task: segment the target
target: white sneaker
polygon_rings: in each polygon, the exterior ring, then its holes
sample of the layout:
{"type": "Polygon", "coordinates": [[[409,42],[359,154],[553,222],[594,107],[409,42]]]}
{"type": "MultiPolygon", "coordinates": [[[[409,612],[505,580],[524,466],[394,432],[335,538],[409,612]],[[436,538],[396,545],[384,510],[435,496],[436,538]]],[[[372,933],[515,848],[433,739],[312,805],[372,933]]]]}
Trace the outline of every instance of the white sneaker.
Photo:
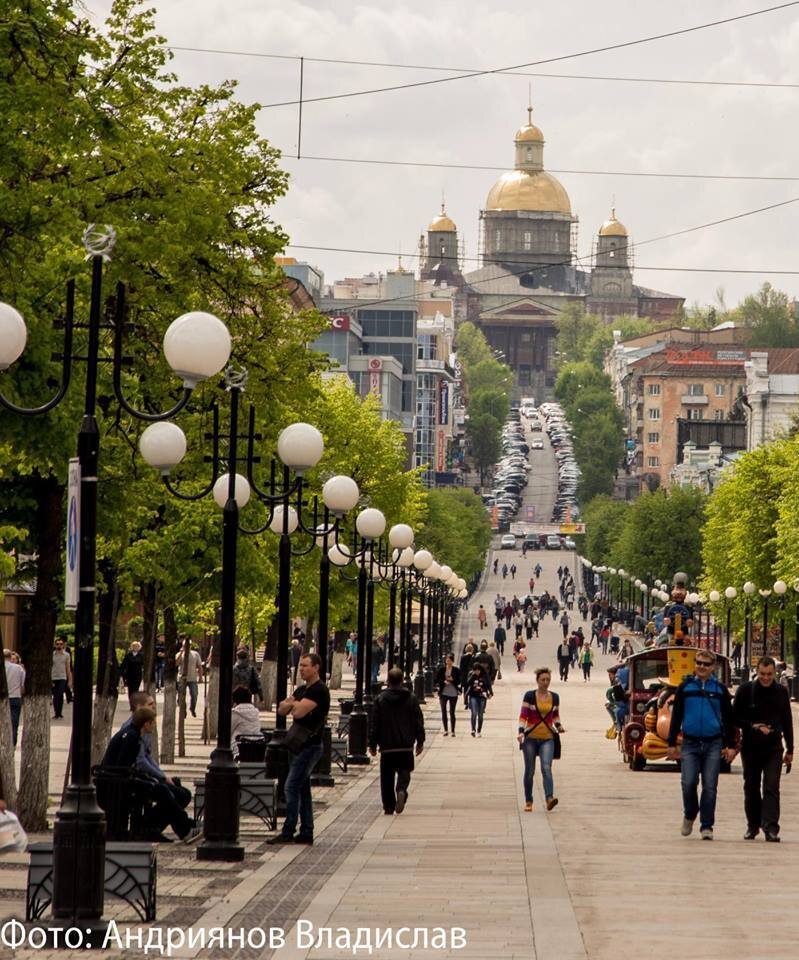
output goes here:
{"type": "Polygon", "coordinates": [[[686,818],[683,818],[681,829],[681,836],[690,836],[693,830],[694,821],[686,818]]]}
{"type": "Polygon", "coordinates": [[[482,735],[481,732],[478,732],[477,735],[478,738],[481,738],[482,735]]]}
{"type": "Polygon", "coordinates": [[[712,841],[714,837],[713,830],[712,828],[705,828],[700,830],[700,836],[702,840],[707,840],[712,841]]]}

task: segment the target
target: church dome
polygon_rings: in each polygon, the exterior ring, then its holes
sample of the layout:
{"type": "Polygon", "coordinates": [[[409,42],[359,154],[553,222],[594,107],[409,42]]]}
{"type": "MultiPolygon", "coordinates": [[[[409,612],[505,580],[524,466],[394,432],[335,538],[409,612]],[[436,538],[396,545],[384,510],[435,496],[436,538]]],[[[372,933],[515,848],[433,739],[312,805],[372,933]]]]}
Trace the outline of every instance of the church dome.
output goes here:
{"type": "Polygon", "coordinates": [[[433,219],[428,226],[428,232],[456,232],[457,229],[455,223],[446,215],[444,205],[442,202],[440,214],[433,219]]]}
{"type": "Polygon", "coordinates": [[[503,174],[492,187],[486,200],[485,209],[489,211],[513,211],[554,212],[571,216],[570,199],[565,189],[556,178],[543,170],[529,171],[516,169],[503,174]]]}
{"type": "Polygon", "coordinates": [[[514,139],[516,143],[523,142],[535,142],[544,143],[544,135],[540,129],[529,121],[526,125],[522,126],[517,132],[514,139]]]}
{"type": "Polygon", "coordinates": [[[599,236],[605,236],[628,237],[628,232],[624,224],[617,220],[615,212],[615,208],[612,208],[610,219],[604,222],[599,231],[599,236]]]}

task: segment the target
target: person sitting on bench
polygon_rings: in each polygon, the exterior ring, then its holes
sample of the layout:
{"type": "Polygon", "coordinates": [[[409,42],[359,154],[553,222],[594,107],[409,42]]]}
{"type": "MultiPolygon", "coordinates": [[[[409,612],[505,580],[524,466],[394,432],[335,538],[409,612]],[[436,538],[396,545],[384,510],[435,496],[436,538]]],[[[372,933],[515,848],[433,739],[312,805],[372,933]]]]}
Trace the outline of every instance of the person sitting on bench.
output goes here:
{"type": "Polygon", "coordinates": [[[154,710],[144,706],[136,708],[130,720],[111,739],[102,762],[102,767],[116,767],[137,769],[136,783],[153,806],[145,815],[150,829],[147,839],[157,842],[172,842],[161,833],[168,824],[184,842],[190,842],[199,836],[199,831],[175,798],[169,784],[138,772],[138,763],[143,736],[153,733],[156,715],[154,710]]]}

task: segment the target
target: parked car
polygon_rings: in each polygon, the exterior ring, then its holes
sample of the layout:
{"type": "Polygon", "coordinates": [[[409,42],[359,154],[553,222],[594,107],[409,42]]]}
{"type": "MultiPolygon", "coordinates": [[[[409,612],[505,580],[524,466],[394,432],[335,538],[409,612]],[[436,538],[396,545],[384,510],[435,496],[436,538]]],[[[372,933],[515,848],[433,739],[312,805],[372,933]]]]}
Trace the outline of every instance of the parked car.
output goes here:
{"type": "Polygon", "coordinates": [[[576,544],[574,540],[570,537],[563,537],[563,549],[574,550],[576,549],[576,544]]]}
{"type": "Polygon", "coordinates": [[[559,535],[551,534],[547,535],[545,548],[548,550],[561,550],[561,539],[559,535]]]}
{"type": "Polygon", "coordinates": [[[500,544],[500,549],[515,549],[516,545],[516,538],[514,534],[510,533],[507,533],[502,536],[500,544]]]}

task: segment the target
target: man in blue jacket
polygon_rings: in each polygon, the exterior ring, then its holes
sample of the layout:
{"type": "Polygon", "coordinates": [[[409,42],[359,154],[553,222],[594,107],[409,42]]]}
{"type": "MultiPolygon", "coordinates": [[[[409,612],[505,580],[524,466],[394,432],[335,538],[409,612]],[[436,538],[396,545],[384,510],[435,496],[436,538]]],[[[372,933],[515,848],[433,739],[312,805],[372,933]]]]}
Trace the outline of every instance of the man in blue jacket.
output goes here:
{"type": "Polygon", "coordinates": [[[675,696],[668,739],[667,759],[673,760],[680,759],[684,814],[681,831],[683,837],[691,834],[698,813],[700,819],[700,835],[703,840],[712,840],[714,824],[718,777],[722,758],[729,763],[736,756],[735,733],[731,697],[726,687],[713,676],[717,658],[712,651],[701,649],[696,654],[694,675],[685,679],[678,688],[675,696]],[[677,749],[677,740],[681,731],[683,736],[681,750],[677,749]],[[697,796],[700,776],[702,781],[701,800],[697,796]]]}

